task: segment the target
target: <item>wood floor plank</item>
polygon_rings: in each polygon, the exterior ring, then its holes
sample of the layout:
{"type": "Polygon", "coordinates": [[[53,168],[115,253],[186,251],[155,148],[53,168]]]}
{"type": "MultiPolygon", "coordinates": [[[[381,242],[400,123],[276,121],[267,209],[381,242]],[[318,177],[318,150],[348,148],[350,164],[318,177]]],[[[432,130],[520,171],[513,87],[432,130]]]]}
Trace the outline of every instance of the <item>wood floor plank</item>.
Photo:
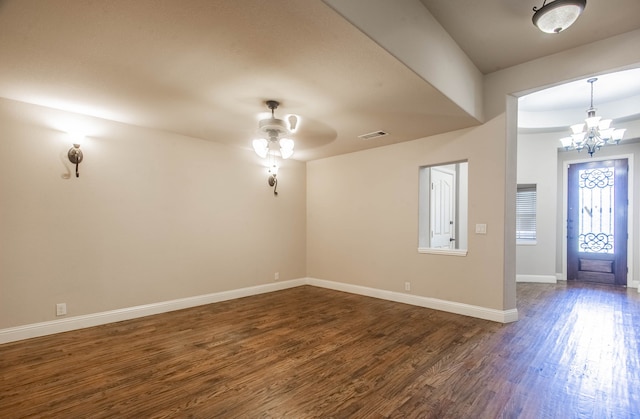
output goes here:
{"type": "Polygon", "coordinates": [[[518,285],[519,322],[506,325],[407,305],[307,286],[76,331],[0,345],[0,418],[54,417],[130,418],[467,418],[640,418],[640,297],[635,290],[571,283],[518,285]]]}

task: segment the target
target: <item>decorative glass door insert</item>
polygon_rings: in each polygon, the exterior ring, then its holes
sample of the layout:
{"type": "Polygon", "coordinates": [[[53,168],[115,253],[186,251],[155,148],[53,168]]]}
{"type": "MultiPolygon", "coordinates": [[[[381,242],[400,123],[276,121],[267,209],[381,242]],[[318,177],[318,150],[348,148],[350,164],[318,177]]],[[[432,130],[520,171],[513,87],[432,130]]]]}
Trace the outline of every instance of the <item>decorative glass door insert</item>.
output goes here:
{"type": "Polygon", "coordinates": [[[578,189],[579,209],[579,231],[578,242],[579,252],[615,254],[615,225],[614,221],[615,209],[615,179],[613,167],[601,167],[603,168],[584,169],[579,170],[578,175],[579,182],[578,189]]]}

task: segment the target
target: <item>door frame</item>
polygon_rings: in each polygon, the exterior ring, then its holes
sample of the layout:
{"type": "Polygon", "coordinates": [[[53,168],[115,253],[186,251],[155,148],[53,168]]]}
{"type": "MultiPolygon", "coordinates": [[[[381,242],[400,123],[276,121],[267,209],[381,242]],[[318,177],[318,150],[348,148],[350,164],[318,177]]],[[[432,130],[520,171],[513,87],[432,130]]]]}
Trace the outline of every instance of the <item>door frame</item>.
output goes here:
{"type": "Polygon", "coordinates": [[[622,159],[627,159],[629,168],[627,189],[628,197],[628,203],[627,232],[628,236],[627,247],[627,264],[628,268],[627,279],[627,287],[636,287],[640,293],[640,281],[633,276],[633,255],[634,243],[633,230],[634,226],[633,213],[634,192],[633,183],[634,178],[633,169],[633,154],[611,155],[597,155],[591,157],[562,161],[562,212],[559,219],[562,220],[562,263],[561,270],[562,280],[567,280],[567,221],[568,199],[568,175],[569,165],[594,161],[622,159]]]}

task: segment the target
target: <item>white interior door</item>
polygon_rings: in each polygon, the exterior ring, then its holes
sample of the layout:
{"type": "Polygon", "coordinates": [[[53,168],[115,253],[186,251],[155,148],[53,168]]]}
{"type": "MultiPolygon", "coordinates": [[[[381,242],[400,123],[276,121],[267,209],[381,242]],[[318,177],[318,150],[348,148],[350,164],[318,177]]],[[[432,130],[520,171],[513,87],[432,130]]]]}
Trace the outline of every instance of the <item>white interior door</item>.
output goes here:
{"type": "Polygon", "coordinates": [[[455,227],[454,223],[455,207],[455,171],[441,168],[431,168],[431,175],[430,220],[431,240],[430,247],[435,248],[455,248],[455,227]]]}

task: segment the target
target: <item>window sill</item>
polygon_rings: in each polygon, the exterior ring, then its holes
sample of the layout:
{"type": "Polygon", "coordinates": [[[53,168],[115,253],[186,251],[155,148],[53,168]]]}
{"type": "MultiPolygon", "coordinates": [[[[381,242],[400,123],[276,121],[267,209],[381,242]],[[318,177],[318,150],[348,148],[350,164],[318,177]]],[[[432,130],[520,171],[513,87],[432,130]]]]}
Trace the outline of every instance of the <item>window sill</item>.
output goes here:
{"type": "Polygon", "coordinates": [[[418,253],[423,254],[434,254],[441,255],[456,256],[460,256],[464,257],[467,256],[467,249],[452,249],[430,248],[418,248],[418,253]]]}
{"type": "Polygon", "coordinates": [[[516,241],[516,245],[519,246],[533,246],[537,245],[537,241],[535,240],[529,240],[517,239],[516,241]]]}

